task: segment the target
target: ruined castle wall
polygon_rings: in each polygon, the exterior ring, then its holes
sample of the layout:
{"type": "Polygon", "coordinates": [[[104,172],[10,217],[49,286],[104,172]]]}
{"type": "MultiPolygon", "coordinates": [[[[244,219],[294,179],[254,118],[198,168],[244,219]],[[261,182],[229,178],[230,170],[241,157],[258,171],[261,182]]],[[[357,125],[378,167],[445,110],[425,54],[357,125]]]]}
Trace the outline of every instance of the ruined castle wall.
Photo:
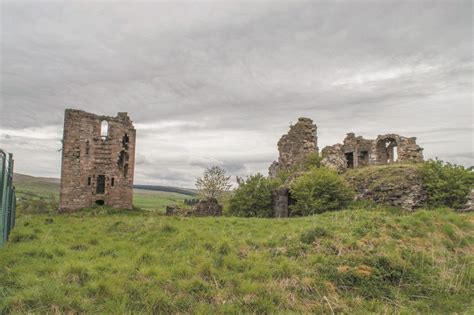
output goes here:
{"type": "Polygon", "coordinates": [[[289,132],[285,135],[282,136],[278,142],[278,147],[279,155],[278,162],[273,162],[269,169],[269,176],[273,178],[277,176],[278,172],[282,170],[289,170],[300,165],[310,153],[318,153],[317,138],[317,127],[310,118],[299,118],[297,123],[291,126],[289,132]]]}
{"type": "Polygon", "coordinates": [[[394,134],[379,135],[375,140],[369,139],[365,139],[361,136],[357,136],[353,133],[348,133],[343,143],[325,147],[322,151],[322,164],[341,172],[347,169],[357,168],[369,165],[383,165],[398,162],[404,163],[407,162],[423,162],[423,149],[416,144],[416,137],[409,138],[394,134]]]}
{"type": "Polygon", "coordinates": [[[344,153],[343,144],[336,144],[331,146],[327,146],[321,151],[322,157],[321,164],[326,166],[339,172],[343,172],[347,168],[346,164],[347,164],[344,153]]]}
{"type": "Polygon", "coordinates": [[[384,165],[382,164],[387,164],[387,160],[390,160],[391,156],[389,151],[389,154],[384,154],[384,149],[382,145],[384,143],[390,147],[390,145],[394,146],[394,150],[396,147],[399,162],[423,162],[423,150],[420,146],[416,144],[416,138],[414,137],[407,138],[396,134],[387,134],[385,135],[380,135],[375,139],[374,144],[374,151],[376,158],[375,164],[384,165]]]}
{"type": "Polygon", "coordinates": [[[135,157],[135,140],[136,134],[132,122],[126,113],[120,113],[115,117],[101,116],[77,110],[67,109],[65,113],[62,158],[60,200],[60,211],[67,212],[96,204],[103,204],[118,208],[132,209],[133,197],[133,184],[135,157]],[[107,136],[102,136],[103,130],[107,131],[107,136]],[[106,128],[101,127],[105,124],[106,128]]]}

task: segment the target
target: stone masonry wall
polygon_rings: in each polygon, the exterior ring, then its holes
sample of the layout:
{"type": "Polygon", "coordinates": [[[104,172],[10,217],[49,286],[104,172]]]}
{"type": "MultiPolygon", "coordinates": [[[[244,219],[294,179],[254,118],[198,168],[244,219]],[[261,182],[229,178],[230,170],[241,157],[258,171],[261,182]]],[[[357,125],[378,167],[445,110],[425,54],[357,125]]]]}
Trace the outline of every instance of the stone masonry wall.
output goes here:
{"type": "Polygon", "coordinates": [[[420,172],[418,168],[414,166],[401,164],[393,167],[385,167],[366,169],[362,168],[348,171],[343,175],[356,192],[355,200],[371,200],[377,203],[381,203],[403,208],[408,210],[412,210],[424,206],[427,198],[426,192],[423,186],[423,180],[420,172]]]}
{"type": "Polygon", "coordinates": [[[277,176],[278,172],[282,170],[288,170],[302,163],[309,153],[318,152],[317,141],[317,127],[310,118],[299,118],[297,123],[291,126],[289,132],[285,135],[282,136],[278,142],[279,157],[277,162],[273,162],[269,169],[269,176],[273,178],[277,176]]]}
{"type": "Polygon", "coordinates": [[[416,144],[416,137],[409,138],[394,134],[379,135],[375,140],[369,139],[365,139],[352,133],[348,133],[343,143],[325,147],[322,151],[322,164],[341,172],[345,170],[370,165],[381,165],[390,164],[396,162],[423,162],[423,149],[416,144]]]}
{"type": "Polygon", "coordinates": [[[65,113],[62,158],[60,197],[60,212],[68,212],[96,204],[103,204],[118,208],[131,209],[133,197],[133,185],[135,154],[135,143],[136,133],[132,122],[126,113],[120,113],[115,117],[101,116],[78,110],[67,109],[65,113]],[[102,128],[108,132],[106,137],[101,136],[101,128],[103,123],[108,128],[102,128]]]}

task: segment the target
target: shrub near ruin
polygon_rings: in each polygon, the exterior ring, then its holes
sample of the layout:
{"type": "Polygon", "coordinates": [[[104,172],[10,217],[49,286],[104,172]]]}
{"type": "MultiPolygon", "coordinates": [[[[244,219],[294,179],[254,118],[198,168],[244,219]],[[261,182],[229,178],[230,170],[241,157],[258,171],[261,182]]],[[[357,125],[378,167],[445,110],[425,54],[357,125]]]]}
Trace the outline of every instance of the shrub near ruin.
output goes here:
{"type": "Polygon", "coordinates": [[[297,201],[291,207],[291,216],[305,216],[332,210],[338,210],[348,205],[353,198],[354,193],[345,181],[335,171],[325,168],[312,168],[310,171],[294,180],[290,187],[291,197],[297,201]]]}
{"type": "Polygon", "coordinates": [[[271,198],[272,190],[278,186],[278,181],[266,178],[260,174],[249,176],[247,179],[240,183],[239,187],[235,190],[234,194],[230,200],[230,213],[233,215],[243,217],[271,217],[272,215],[271,198]]]}
{"type": "Polygon", "coordinates": [[[428,196],[428,200],[427,202],[430,207],[435,207],[446,206],[455,209],[459,209],[466,203],[468,194],[474,186],[474,172],[461,166],[449,163],[445,163],[440,160],[430,160],[421,166],[421,171],[423,180],[423,184],[428,196]]]}

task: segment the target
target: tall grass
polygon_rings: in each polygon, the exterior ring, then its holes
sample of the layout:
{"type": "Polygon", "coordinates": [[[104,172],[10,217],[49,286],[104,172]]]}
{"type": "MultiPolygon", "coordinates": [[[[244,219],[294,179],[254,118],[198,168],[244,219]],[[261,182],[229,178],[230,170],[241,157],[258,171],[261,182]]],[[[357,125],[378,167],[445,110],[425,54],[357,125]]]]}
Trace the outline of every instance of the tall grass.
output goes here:
{"type": "Polygon", "coordinates": [[[357,209],[326,213],[310,217],[287,219],[197,218],[167,217],[148,211],[120,211],[104,208],[90,209],[71,215],[40,214],[19,216],[16,227],[7,246],[0,249],[0,313],[162,313],[264,313],[287,312],[316,313],[461,313],[473,307],[473,214],[456,214],[444,208],[407,214],[398,210],[374,207],[369,210],[357,209]]]}

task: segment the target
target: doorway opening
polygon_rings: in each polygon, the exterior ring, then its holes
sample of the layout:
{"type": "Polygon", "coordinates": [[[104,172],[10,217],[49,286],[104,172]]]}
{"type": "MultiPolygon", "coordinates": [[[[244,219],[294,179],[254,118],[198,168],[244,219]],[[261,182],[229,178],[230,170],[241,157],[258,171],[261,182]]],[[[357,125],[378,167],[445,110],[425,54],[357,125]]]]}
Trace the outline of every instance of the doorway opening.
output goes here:
{"type": "Polygon", "coordinates": [[[352,152],[348,153],[345,153],[346,163],[346,167],[348,168],[352,168],[350,169],[354,168],[354,153],[352,152]]]}

